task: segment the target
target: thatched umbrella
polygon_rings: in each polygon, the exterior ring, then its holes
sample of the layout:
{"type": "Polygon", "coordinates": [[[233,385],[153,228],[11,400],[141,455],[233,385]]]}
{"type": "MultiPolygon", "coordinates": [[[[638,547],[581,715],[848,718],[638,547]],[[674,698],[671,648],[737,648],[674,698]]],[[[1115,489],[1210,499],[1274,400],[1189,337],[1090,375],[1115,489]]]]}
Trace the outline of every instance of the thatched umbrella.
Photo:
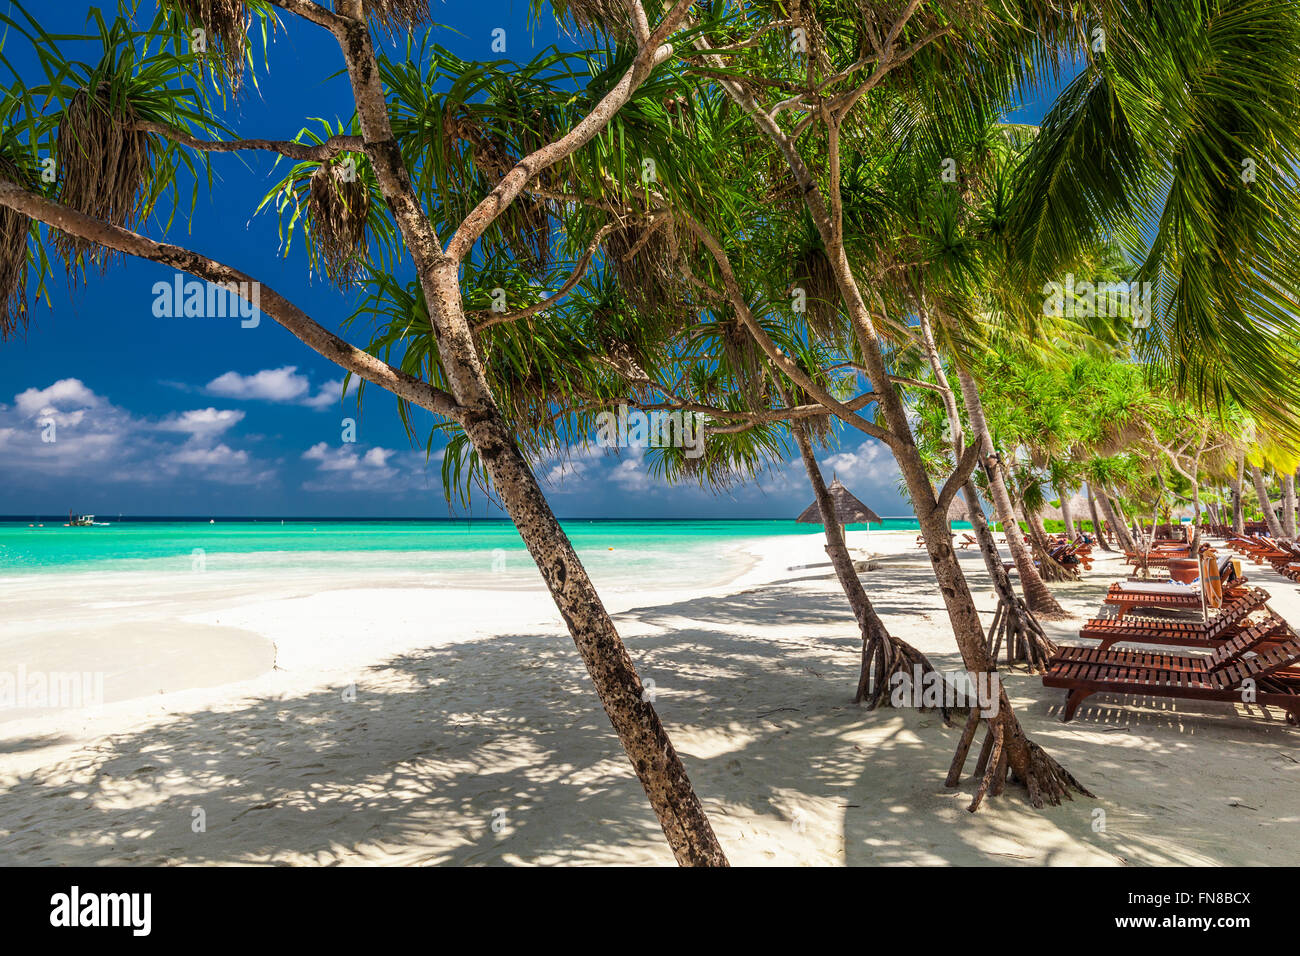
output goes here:
{"type": "Polygon", "coordinates": [[[965,498],[960,494],[955,496],[950,503],[947,513],[947,520],[950,522],[965,522],[970,523],[970,515],[965,498]]]}
{"type": "MultiPolygon", "coordinates": [[[[848,524],[875,523],[883,523],[881,518],[871,509],[850,493],[838,478],[834,477],[828,491],[833,503],[836,517],[843,531],[848,524]]],[[[795,519],[799,523],[823,524],[822,517],[816,500],[795,519]]]]}
{"type": "MultiPolygon", "coordinates": [[[[1068,500],[1070,510],[1076,521],[1081,520],[1079,516],[1088,514],[1088,503],[1086,497],[1080,493],[1075,493],[1068,500]]],[[[1045,520],[1064,521],[1063,509],[1049,500],[1040,511],[1040,516],[1045,520]]]]}

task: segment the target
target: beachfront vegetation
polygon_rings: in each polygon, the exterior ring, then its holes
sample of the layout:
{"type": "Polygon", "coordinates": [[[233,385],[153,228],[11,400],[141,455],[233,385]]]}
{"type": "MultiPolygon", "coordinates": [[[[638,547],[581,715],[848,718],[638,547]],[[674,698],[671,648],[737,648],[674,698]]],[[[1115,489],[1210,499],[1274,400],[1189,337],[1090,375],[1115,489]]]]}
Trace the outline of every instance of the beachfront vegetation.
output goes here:
{"type": "MultiPolygon", "coordinates": [[[[1295,300],[1300,222],[1295,186],[1300,15],[1294,4],[1257,0],[1056,3],[826,0],[813,4],[702,2],[556,2],[553,10],[593,39],[585,54],[546,53],[528,63],[462,61],[413,28],[428,18],[424,3],[290,0],[168,2],[154,19],[94,19],[103,56],[80,64],[21,7],[4,21],[44,68],[11,78],[2,105],[0,229],[29,239],[0,251],[5,333],[25,321],[27,271],[43,268],[46,241],[78,277],[123,252],[220,284],[258,277],[142,233],[185,223],[219,153],[268,150],[294,163],[268,194],[245,199],[280,216],[286,249],[305,241],[313,270],[362,298],[350,324],[363,347],[347,342],[263,285],[260,308],[328,360],[396,395],[413,437],[448,440],[443,469],[449,493],[489,488],[510,515],[538,565],[680,863],[721,864],[726,859],[617,631],[537,484],[531,460],[590,440],[594,416],[618,405],[709,416],[705,455],[667,446],[650,455],[659,474],[721,487],[798,453],[824,506],[814,451],[847,427],[888,446],[901,471],[966,669],[979,676],[996,670],[992,650],[949,536],[949,506],[964,499],[1020,660],[1037,667],[1052,652],[1033,615],[1057,615],[1043,514],[1049,488],[1063,507],[1082,485],[1123,547],[1133,547],[1127,517],[1162,518],[1179,498],[1212,506],[1226,477],[1239,515],[1246,470],[1261,502],[1272,470],[1291,501],[1300,426],[1295,300]],[[242,139],[226,100],[274,66],[249,39],[286,16],[333,34],[348,78],[357,112],[282,140],[242,139]],[[1015,102],[1061,77],[1071,78],[1039,130],[1005,122],[1015,102]],[[1004,529],[1024,517],[1032,545],[1006,535],[1024,592],[1017,596],[984,517],[986,499],[1004,529]],[[1150,293],[1098,310],[1091,287],[1118,282],[1150,293]],[[414,407],[436,416],[435,435],[418,434],[414,407]],[[210,49],[193,47],[195,27],[215,38],[210,49]],[[42,181],[43,157],[56,156],[54,181],[42,181]]],[[[991,753],[971,809],[1014,777],[1038,807],[1088,790],[1027,736],[1003,690],[995,714],[971,716],[959,758],[982,727],[991,753]]],[[[891,673],[925,661],[887,633],[829,520],[828,549],[863,634],[862,700],[879,704],[891,673]]]]}

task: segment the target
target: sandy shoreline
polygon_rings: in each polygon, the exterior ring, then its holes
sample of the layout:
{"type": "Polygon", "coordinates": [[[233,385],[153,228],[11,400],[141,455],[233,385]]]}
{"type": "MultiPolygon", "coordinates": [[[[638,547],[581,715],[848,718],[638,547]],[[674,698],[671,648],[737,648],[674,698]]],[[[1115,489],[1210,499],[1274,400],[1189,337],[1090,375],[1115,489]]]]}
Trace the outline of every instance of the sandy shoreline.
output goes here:
{"type": "MultiPolygon", "coordinates": [[[[117,639],[134,641],[116,666],[152,660],[138,687],[174,679],[179,690],[111,701],[93,713],[64,711],[0,720],[0,863],[672,863],[670,855],[551,602],[541,591],[435,590],[371,580],[322,590],[320,580],[271,580],[164,595],[125,595],[111,613],[117,639]],[[207,653],[187,655],[159,619],[203,630],[207,653]]],[[[1014,787],[973,817],[964,811],[972,786],[941,786],[959,731],[915,710],[866,712],[852,705],[859,640],[814,533],[762,541],[750,568],[729,585],[692,591],[615,591],[604,595],[726,847],[735,864],[1072,863],[1110,865],[1178,863],[1288,864],[1300,857],[1300,731],[1229,706],[1092,698],[1070,725],[1058,722],[1062,695],[1019,671],[1004,678],[1028,732],[1100,796],[1034,812],[1014,787]]],[[[869,547],[885,556],[863,581],[890,629],[948,669],[960,664],[927,562],[910,532],[870,532],[869,547]]],[[[22,661],[60,662],[57,637],[87,625],[33,592],[27,612],[0,629],[0,671],[22,661]]],[[[1071,613],[1088,617],[1121,567],[1102,559],[1083,582],[1054,588],[1071,613]]],[[[1300,598],[1294,583],[1252,567],[1279,612],[1300,623],[1300,598]]],[[[993,605],[979,554],[960,552],[985,620],[993,605]]],[[[1078,619],[1049,626],[1062,639],[1077,631],[1078,619]]]]}

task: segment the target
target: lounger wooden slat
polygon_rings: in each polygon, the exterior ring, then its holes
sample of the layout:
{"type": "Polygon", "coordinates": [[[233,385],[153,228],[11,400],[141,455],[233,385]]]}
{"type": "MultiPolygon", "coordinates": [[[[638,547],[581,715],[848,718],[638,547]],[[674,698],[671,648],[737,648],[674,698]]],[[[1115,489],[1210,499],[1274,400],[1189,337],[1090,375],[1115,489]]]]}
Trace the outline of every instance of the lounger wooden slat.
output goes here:
{"type": "Polygon", "coordinates": [[[1062,718],[1065,722],[1071,720],[1081,702],[1094,693],[1116,693],[1148,697],[1233,702],[1243,701],[1242,684],[1246,679],[1255,679],[1258,686],[1253,698],[1256,703],[1283,708],[1292,722],[1300,723],[1300,679],[1287,676],[1300,665],[1300,641],[1288,627],[1285,641],[1268,643],[1276,635],[1277,617],[1272,617],[1228,641],[1206,658],[1194,658],[1208,662],[1203,669],[1176,669],[1137,667],[1121,662],[1131,660],[1131,652],[1107,652],[1129,656],[1116,659],[1114,666],[1093,663],[1085,676],[1079,676],[1076,665],[1064,657],[1053,658],[1043,678],[1044,685],[1069,690],[1062,718]]]}

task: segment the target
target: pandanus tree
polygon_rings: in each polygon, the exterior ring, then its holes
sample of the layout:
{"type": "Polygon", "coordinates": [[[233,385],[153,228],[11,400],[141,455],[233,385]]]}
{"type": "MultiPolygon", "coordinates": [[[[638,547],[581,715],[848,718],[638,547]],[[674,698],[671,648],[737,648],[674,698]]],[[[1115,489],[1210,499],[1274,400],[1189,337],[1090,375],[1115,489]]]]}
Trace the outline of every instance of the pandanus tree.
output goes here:
{"type": "MultiPolygon", "coordinates": [[[[1188,137],[1209,136],[1218,160],[1228,155],[1222,116],[1206,134],[1202,116],[1231,106],[1221,90],[1179,114],[1189,122],[1179,130],[1157,128],[1161,97],[1184,100],[1188,89],[1199,91],[1206,63],[1180,55],[1189,34],[1256,69],[1248,38],[1259,28],[1278,41],[1271,53],[1282,76],[1294,68],[1295,12],[1253,5],[1233,30],[1221,33],[1222,6],[1162,3],[1138,15],[1125,4],[1100,4],[1066,14],[1034,6],[1014,11],[942,4],[923,5],[918,1],[888,11],[835,3],[786,15],[753,7],[704,9],[690,62],[697,76],[721,89],[767,147],[748,141],[738,149],[768,176],[755,192],[764,216],[807,216],[826,262],[819,272],[834,287],[865,374],[878,396],[876,422],[868,420],[814,382],[761,328],[751,304],[757,285],[740,240],[755,226],[740,207],[719,221],[672,208],[672,215],[711,255],[716,265],[714,290],[726,295],[738,321],[780,373],[846,423],[886,443],[900,464],[967,667],[986,674],[990,664],[969,592],[947,536],[946,508],[982,449],[977,448],[935,493],[912,435],[905,401],[888,382],[884,340],[905,314],[887,301],[882,273],[891,265],[855,241],[858,224],[873,219],[872,196],[851,189],[863,155],[880,157],[878,144],[895,142],[898,126],[883,122],[891,102],[943,84],[954,116],[995,98],[1005,101],[1010,79],[1038,54],[1057,64],[1079,52],[1073,39],[1101,34],[1106,51],[1123,50],[1125,107],[1144,110],[1150,126],[1116,171],[1076,174],[1062,167],[1097,161],[1081,144],[1115,139],[1114,116],[1100,109],[1079,111],[1080,90],[1092,90],[1111,53],[1092,57],[1057,112],[1056,126],[1024,167],[1036,178],[1008,215],[1023,287],[1029,288],[1097,243],[1102,231],[1133,235],[1149,207],[1169,195],[1196,203],[1208,175],[1227,183],[1225,169],[1174,167],[1175,190],[1151,187],[1171,161],[1171,146],[1194,153],[1188,137]],[[1056,189],[1077,205],[1082,223],[1046,236],[1044,223],[1059,215],[1056,189]],[[960,90],[941,79],[954,74],[968,79],[960,90]]],[[[1166,333],[1205,318],[1216,297],[1238,294],[1231,346],[1239,353],[1268,354],[1280,328],[1294,327],[1282,302],[1291,265],[1290,237],[1272,235],[1261,211],[1287,205],[1286,190],[1273,183],[1253,197],[1222,196],[1228,206],[1251,207],[1237,216],[1243,233],[1230,240],[1187,233],[1188,208],[1172,206],[1157,235],[1157,261],[1172,290],[1156,307],[1162,321],[1142,342],[1149,355],[1175,366],[1179,386],[1213,397],[1217,357],[1166,333]],[[1255,260],[1268,288],[1259,292],[1233,264],[1255,260]],[[1202,298],[1189,307],[1189,292],[1202,298]]],[[[1025,738],[1006,707],[990,725],[996,755],[976,799],[1001,780],[1002,756],[1036,799],[1059,799],[1074,782],[1025,738]]],[[[1256,91],[1248,143],[1284,155],[1283,170],[1293,169],[1289,140],[1278,150],[1269,129],[1287,125],[1296,99],[1293,85],[1271,84],[1256,91]]],[[[979,395],[963,381],[963,395],[974,423],[979,395]]],[[[1293,354],[1295,345],[1280,344],[1280,354],[1293,354]]],[[[1217,221],[1198,209],[1201,222],[1217,221]]]]}
{"type": "Polygon", "coordinates": [[[1193,548],[1199,547],[1201,518],[1204,510],[1202,487],[1206,473],[1220,472],[1228,465],[1233,442],[1222,430],[1215,416],[1205,414],[1185,401],[1170,398],[1162,402],[1153,402],[1153,414],[1147,424],[1149,431],[1148,442],[1167,464],[1174,477],[1184,482],[1193,509],[1191,540],[1193,548]]]}
{"type": "MultiPolygon", "coordinates": [[[[741,323],[779,372],[851,426],[885,443],[898,463],[920,523],[930,559],[966,668],[977,677],[993,671],[981,623],[948,533],[947,510],[981,453],[972,443],[952,474],[935,490],[915,442],[905,400],[890,383],[882,336],[903,317],[880,302],[875,257],[856,248],[848,216],[870,217],[870,196],[845,195],[846,174],[855,173],[854,155],[870,155],[875,144],[890,141],[882,121],[890,112],[882,107],[922,83],[958,73],[998,78],[978,90],[983,98],[1012,68],[1011,40],[1025,25],[962,5],[937,4],[923,10],[919,1],[889,12],[845,4],[830,4],[789,17],[749,8],[742,19],[728,21],[721,6],[711,16],[709,35],[696,39],[694,63],[722,89],[763,141],[758,166],[776,171],[791,187],[760,209],[763,216],[809,217],[814,228],[830,282],[876,398],[878,422],[870,421],[819,386],[765,335],[751,309],[753,269],[734,239],[752,224],[734,221],[722,236],[693,220],[689,227],[715,260],[720,285],[741,323]],[[965,62],[979,51],[980,65],[965,62]],[[789,30],[798,40],[792,51],[789,30]]],[[[972,716],[953,767],[958,774],[971,739],[982,724],[988,730],[989,753],[972,808],[989,792],[1000,793],[1008,774],[1025,783],[1034,805],[1059,801],[1081,786],[1025,734],[1002,690],[995,706],[972,716]]],[[[1066,23],[1034,23],[1033,35],[1049,35],[1066,23]]]]}
{"type": "MultiPolygon", "coordinates": [[[[890,236],[892,291],[915,313],[916,325],[909,330],[912,347],[924,358],[946,413],[945,438],[959,459],[968,442],[989,455],[995,452],[988,431],[979,388],[971,374],[971,356],[986,347],[984,330],[969,305],[980,299],[979,288],[985,278],[986,242],[1001,217],[1008,192],[1009,159],[1028,131],[995,123],[991,115],[983,115],[985,125],[961,136],[935,129],[915,138],[890,166],[895,235],[890,236]],[[932,169],[950,163],[952,175],[935,180],[932,169]],[[951,385],[954,376],[961,384],[960,400],[951,385]]],[[[977,483],[968,479],[962,490],[978,543],[1000,602],[989,643],[991,647],[1004,636],[1010,659],[1041,663],[1055,650],[1032,617],[1034,610],[1055,617],[1063,612],[1046,587],[1018,533],[1005,536],[1025,592],[1025,600],[1017,596],[984,516],[977,483]]],[[[1000,468],[986,458],[981,483],[1005,529],[1017,527],[1000,468]]],[[[915,107],[907,103],[904,115],[917,127],[922,126],[915,107]]]]}
{"type": "Polygon", "coordinates": [[[1276,538],[1295,538],[1295,500],[1294,477],[1296,467],[1300,460],[1300,454],[1293,445],[1281,440],[1269,429],[1257,427],[1252,419],[1247,419],[1244,435],[1255,440],[1242,442],[1251,477],[1269,534],[1276,538]],[[1270,484],[1270,476],[1276,482],[1281,509],[1281,514],[1272,504],[1273,494],[1270,484]]]}
{"type": "MultiPolygon", "coordinates": [[[[992,672],[980,622],[946,532],[946,508],[979,454],[972,445],[954,474],[937,490],[929,482],[912,439],[905,406],[885,364],[885,349],[846,250],[845,204],[837,197],[841,176],[814,173],[781,124],[763,121],[750,84],[733,72],[732,53],[758,56],[753,68],[776,85],[756,84],[764,90],[815,85],[833,93],[838,120],[806,116],[820,127],[809,146],[822,151],[816,162],[840,155],[839,132],[848,118],[852,141],[863,148],[876,141],[854,109],[875,115],[876,98],[863,95],[949,30],[924,17],[908,26],[919,4],[887,16],[865,15],[855,5],[825,12],[836,17],[831,58],[790,56],[787,21],[755,8],[740,23],[723,7],[701,10],[688,60],[698,81],[693,94],[673,99],[674,112],[709,116],[720,152],[708,162],[727,169],[733,188],[703,197],[679,186],[694,167],[656,163],[657,175],[647,178],[625,168],[608,170],[598,182],[585,183],[580,202],[643,221],[654,220],[654,235],[687,255],[675,261],[682,280],[697,300],[712,300],[708,320],[725,323],[737,350],[761,355],[780,377],[780,383],[872,437],[888,442],[906,475],[968,670],[978,676],[992,672]],[[764,228],[792,236],[805,222],[815,240],[810,275],[823,277],[836,301],[835,312],[871,393],[850,401],[836,397],[822,384],[815,369],[806,369],[781,347],[767,326],[773,314],[764,297],[772,278],[772,261],[760,258],[752,238],[764,228]],[[865,404],[877,405],[876,421],[859,414],[865,404]],[[906,29],[914,36],[905,48],[897,43],[906,29]],[[881,47],[878,57],[868,53],[872,41],[881,47]],[[807,75],[809,62],[822,77],[807,75]]],[[[991,789],[999,793],[1008,773],[1025,782],[1035,805],[1058,801],[1079,785],[1068,773],[1026,737],[1003,690],[985,712],[991,754],[973,806],[991,789]]],[[[958,44],[906,82],[938,77],[971,51],[958,44]]],[[[810,35],[819,50],[826,22],[810,20],[798,35],[810,35]]],[[[1004,19],[997,23],[1008,37],[1019,36],[1020,26],[1004,19]]],[[[621,26],[598,15],[597,26],[615,34],[621,26]]],[[[636,241],[624,254],[634,258],[646,245],[636,241]]],[[[871,259],[854,252],[858,266],[870,268],[871,259]]],[[[761,404],[762,390],[754,389],[748,400],[761,404]]],[[[801,106],[781,123],[809,112],[801,106]]],[[[980,29],[985,18],[980,14],[970,29],[980,29]]],[[[1016,59],[1004,52],[1004,65],[1016,59]]]]}
{"type": "MultiPolygon", "coordinates": [[[[118,253],[157,262],[217,285],[258,289],[261,311],[328,360],[443,422],[470,444],[545,581],[679,863],[726,864],[724,853],[608,613],[541,491],[486,371],[503,353],[481,343],[465,300],[478,293],[476,260],[547,256],[546,226],[568,210],[567,191],[600,176],[597,146],[612,117],[663,75],[691,3],[628,3],[626,41],[571,64],[555,59],[520,72],[517,98],[489,89],[506,68],[464,64],[418,43],[391,57],[375,44],[375,27],[405,33],[429,18],[429,6],[409,0],[337,0],[329,7],[306,0],[203,3],[168,0],[152,23],[136,26],[133,5],[98,33],[104,56],[98,63],[80,64],[21,7],[4,19],[10,36],[31,44],[37,77],[15,76],[4,106],[5,163],[18,174],[0,183],[0,204],[10,211],[6,226],[30,241],[5,249],[10,279],[25,272],[47,225],[54,249],[74,274],[105,265],[118,253]],[[204,174],[217,153],[260,151],[315,165],[298,171],[303,207],[295,212],[314,244],[313,259],[328,276],[343,283],[363,270],[360,261],[385,244],[414,276],[424,303],[423,362],[403,368],[338,336],[250,272],[147,234],[185,219],[145,218],[162,193],[186,176],[200,189],[212,182],[204,174]],[[215,89],[230,89],[249,76],[248,19],[270,29],[279,13],[294,19],[293,29],[321,29],[338,43],[338,61],[322,67],[322,77],[342,67],[355,103],[355,131],[279,139],[250,138],[229,127],[215,89]],[[44,155],[56,156],[56,181],[48,187],[30,174],[44,155]],[[213,38],[212,46],[191,43],[196,29],[213,38]],[[431,99],[453,107],[430,111],[431,99]]],[[[6,331],[22,322],[22,307],[7,313],[6,331]]],[[[10,286],[0,297],[12,306],[19,292],[10,286]]]]}

